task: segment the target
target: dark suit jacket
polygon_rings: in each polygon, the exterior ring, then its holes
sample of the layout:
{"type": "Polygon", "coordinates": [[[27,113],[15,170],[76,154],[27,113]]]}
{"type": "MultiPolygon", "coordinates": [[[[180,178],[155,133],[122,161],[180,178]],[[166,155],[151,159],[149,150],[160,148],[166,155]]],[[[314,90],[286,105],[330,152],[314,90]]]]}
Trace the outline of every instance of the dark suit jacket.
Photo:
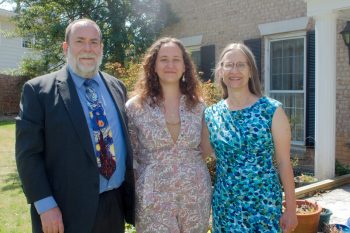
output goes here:
{"type": "MultiPolygon", "coordinates": [[[[99,173],[88,127],[80,101],[72,79],[68,72],[66,66],[59,71],[33,79],[24,84],[23,89],[19,115],[16,122],[16,161],[19,174],[28,203],[32,204],[31,209],[33,232],[41,232],[41,222],[33,203],[48,196],[53,196],[62,212],[65,233],[91,232],[97,209],[99,197],[99,173]]],[[[134,186],[132,162],[132,151],[127,129],[127,121],[125,112],[126,90],[123,84],[115,78],[105,73],[100,73],[116,105],[125,137],[127,147],[124,202],[125,206],[124,210],[126,222],[134,223],[134,186]]]]}

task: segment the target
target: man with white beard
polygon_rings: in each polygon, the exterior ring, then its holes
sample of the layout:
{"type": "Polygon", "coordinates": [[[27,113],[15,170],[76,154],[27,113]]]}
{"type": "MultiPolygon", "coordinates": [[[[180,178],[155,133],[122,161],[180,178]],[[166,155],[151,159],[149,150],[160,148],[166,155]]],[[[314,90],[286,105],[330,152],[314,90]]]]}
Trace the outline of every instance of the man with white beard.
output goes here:
{"type": "Polygon", "coordinates": [[[32,231],[50,233],[62,232],[123,233],[125,221],[134,224],[134,187],[132,163],[132,151],[128,132],[124,105],[126,100],[126,88],[118,79],[99,71],[103,53],[102,34],[99,27],[94,21],[87,19],[80,19],[69,24],[66,31],[63,49],[67,59],[67,64],[59,71],[35,78],[25,83],[23,88],[19,114],[16,120],[16,161],[19,174],[28,203],[31,205],[32,231]]]}

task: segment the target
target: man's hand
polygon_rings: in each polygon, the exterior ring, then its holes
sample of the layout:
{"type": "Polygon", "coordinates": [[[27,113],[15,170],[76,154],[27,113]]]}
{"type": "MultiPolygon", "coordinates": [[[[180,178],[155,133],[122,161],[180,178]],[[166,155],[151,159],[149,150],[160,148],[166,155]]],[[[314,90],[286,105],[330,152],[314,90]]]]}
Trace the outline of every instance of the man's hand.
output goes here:
{"type": "Polygon", "coordinates": [[[40,215],[42,226],[43,232],[46,233],[64,233],[64,228],[61,211],[59,211],[61,210],[57,207],[50,209],[40,215]]]}

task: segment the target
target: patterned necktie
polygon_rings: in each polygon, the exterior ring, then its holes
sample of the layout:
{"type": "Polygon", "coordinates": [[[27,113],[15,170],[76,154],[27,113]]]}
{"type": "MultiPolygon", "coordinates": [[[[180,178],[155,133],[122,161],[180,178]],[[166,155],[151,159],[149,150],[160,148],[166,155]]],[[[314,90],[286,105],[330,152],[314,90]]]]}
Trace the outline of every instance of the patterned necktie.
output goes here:
{"type": "Polygon", "coordinates": [[[86,89],[86,93],[87,105],[89,110],[89,114],[93,130],[94,141],[96,150],[96,154],[97,162],[100,174],[108,180],[112,175],[116,168],[116,160],[114,147],[111,129],[110,129],[101,101],[100,101],[95,89],[93,86],[93,83],[98,84],[93,80],[85,80],[84,85],[86,89]]]}

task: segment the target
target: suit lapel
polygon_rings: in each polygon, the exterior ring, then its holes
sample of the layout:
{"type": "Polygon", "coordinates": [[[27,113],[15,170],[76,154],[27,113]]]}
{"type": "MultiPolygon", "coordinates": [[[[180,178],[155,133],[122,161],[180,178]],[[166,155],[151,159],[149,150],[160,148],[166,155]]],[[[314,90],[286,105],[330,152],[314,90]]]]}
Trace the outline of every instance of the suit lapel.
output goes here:
{"type": "Polygon", "coordinates": [[[57,81],[57,86],[60,97],[61,96],[72,122],[75,130],[77,134],[80,139],[81,143],[91,159],[92,159],[95,164],[96,160],[93,149],[89,130],[86,121],[83,109],[82,108],[79,97],[76,90],[74,83],[66,67],[65,67],[58,72],[57,81]]]}

